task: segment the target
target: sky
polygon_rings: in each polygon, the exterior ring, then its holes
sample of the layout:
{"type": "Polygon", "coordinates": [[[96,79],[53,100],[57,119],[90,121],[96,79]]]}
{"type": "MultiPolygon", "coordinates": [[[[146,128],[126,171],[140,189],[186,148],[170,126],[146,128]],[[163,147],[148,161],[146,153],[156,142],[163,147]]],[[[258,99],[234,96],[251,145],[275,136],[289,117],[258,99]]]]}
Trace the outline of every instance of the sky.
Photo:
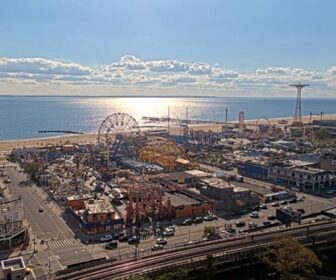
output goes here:
{"type": "Polygon", "coordinates": [[[305,91],[308,96],[334,97],[336,81],[336,19],[334,15],[336,4],[334,0],[144,0],[77,0],[37,1],[0,0],[0,94],[11,94],[126,95],[171,95],[262,96],[282,96],[293,95],[293,89],[287,85],[299,81],[311,84],[305,91]]]}

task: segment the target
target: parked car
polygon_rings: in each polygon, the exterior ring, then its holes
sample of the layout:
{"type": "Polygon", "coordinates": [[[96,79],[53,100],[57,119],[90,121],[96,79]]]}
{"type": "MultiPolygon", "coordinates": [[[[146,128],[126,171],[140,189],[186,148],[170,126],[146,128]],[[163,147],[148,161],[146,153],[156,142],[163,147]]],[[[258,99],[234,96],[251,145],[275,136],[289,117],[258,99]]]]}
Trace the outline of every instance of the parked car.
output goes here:
{"type": "Polygon", "coordinates": [[[256,212],[252,212],[249,216],[252,218],[259,218],[259,216],[258,212],[254,211],[256,212]]]}
{"type": "Polygon", "coordinates": [[[218,220],[218,217],[215,215],[211,214],[206,216],[202,219],[205,221],[209,221],[218,220]]]}
{"type": "Polygon", "coordinates": [[[130,236],[125,235],[123,236],[122,236],[118,238],[119,242],[128,242],[128,241],[130,238],[130,236]]]}
{"type": "Polygon", "coordinates": [[[259,226],[254,222],[250,222],[248,225],[249,228],[252,229],[256,228],[259,226]]]}
{"type": "Polygon", "coordinates": [[[112,250],[117,248],[118,246],[118,242],[114,240],[105,244],[105,249],[112,250]]]}
{"type": "Polygon", "coordinates": [[[169,226],[165,228],[165,231],[171,231],[175,232],[175,226],[171,225],[173,226],[169,226]]]}
{"type": "Polygon", "coordinates": [[[248,210],[242,210],[238,213],[241,215],[244,215],[248,213],[248,210]]]}
{"type": "Polygon", "coordinates": [[[193,221],[190,219],[185,219],[182,223],[182,225],[186,226],[187,225],[192,225],[193,221]]]}
{"type": "Polygon", "coordinates": [[[262,209],[267,209],[267,204],[260,204],[259,208],[262,209]]]}
{"type": "Polygon", "coordinates": [[[299,208],[298,210],[297,208],[297,212],[299,212],[303,214],[305,213],[305,210],[303,208],[299,208]]]}
{"type": "Polygon", "coordinates": [[[106,235],[100,238],[100,242],[107,242],[113,239],[112,235],[106,235]]]}
{"type": "Polygon", "coordinates": [[[203,218],[201,217],[195,217],[197,218],[193,219],[193,222],[196,224],[202,223],[203,222],[203,218]]]}
{"type": "Polygon", "coordinates": [[[128,239],[128,242],[131,246],[132,244],[136,244],[140,243],[140,237],[136,236],[132,236],[132,237],[128,239]]]}
{"type": "Polygon", "coordinates": [[[253,206],[252,209],[251,207],[252,211],[259,211],[260,210],[259,205],[255,205],[257,206],[253,206]]]}
{"type": "Polygon", "coordinates": [[[336,190],[328,190],[327,193],[329,195],[331,195],[335,193],[336,191],[336,190]]]}
{"type": "Polygon", "coordinates": [[[242,227],[246,225],[247,224],[243,221],[237,221],[236,224],[237,227],[242,227]]]}
{"type": "Polygon", "coordinates": [[[263,221],[263,225],[268,226],[266,225],[271,225],[271,222],[266,220],[267,221],[263,221]]]}
{"type": "Polygon", "coordinates": [[[297,198],[295,197],[296,198],[292,198],[287,201],[290,203],[297,203],[297,198]]]}
{"type": "Polygon", "coordinates": [[[288,201],[286,200],[284,200],[279,203],[282,205],[287,205],[288,203],[288,201]]]}
{"type": "Polygon", "coordinates": [[[156,244],[165,245],[167,245],[167,240],[163,238],[160,238],[156,240],[156,244]]]}
{"type": "Polygon", "coordinates": [[[40,207],[38,210],[39,213],[40,211],[40,213],[44,212],[43,208],[40,207]]]}
{"type": "Polygon", "coordinates": [[[164,246],[160,244],[154,244],[151,249],[153,251],[161,250],[164,249],[164,246]]]}
{"type": "Polygon", "coordinates": [[[303,202],[304,201],[304,197],[299,197],[298,199],[297,197],[297,202],[303,202]]]}
{"type": "Polygon", "coordinates": [[[167,237],[172,236],[176,235],[175,234],[175,232],[173,230],[166,228],[164,232],[163,231],[163,236],[167,237]]]}
{"type": "Polygon", "coordinates": [[[4,183],[9,184],[11,183],[11,180],[10,179],[6,179],[5,178],[4,183]]]}
{"type": "Polygon", "coordinates": [[[275,201],[277,202],[273,202],[272,205],[274,207],[279,207],[280,206],[279,202],[275,201]]]}
{"type": "Polygon", "coordinates": [[[268,220],[275,220],[276,218],[276,216],[274,215],[269,215],[267,216],[268,220]]]}

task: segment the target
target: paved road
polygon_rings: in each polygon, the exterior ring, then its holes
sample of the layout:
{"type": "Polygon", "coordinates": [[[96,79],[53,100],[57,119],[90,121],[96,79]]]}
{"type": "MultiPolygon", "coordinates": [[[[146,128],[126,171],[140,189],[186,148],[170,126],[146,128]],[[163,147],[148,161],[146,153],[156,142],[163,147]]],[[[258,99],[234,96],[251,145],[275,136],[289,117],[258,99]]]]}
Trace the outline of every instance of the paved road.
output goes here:
{"type": "Polygon", "coordinates": [[[73,234],[59,215],[55,204],[46,200],[46,195],[37,187],[30,184],[26,184],[26,176],[18,171],[14,168],[7,168],[6,170],[12,182],[9,186],[12,198],[20,196],[23,198],[25,216],[31,227],[35,238],[38,243],[41,239],[47,242],[48,246],[47,250],[35,253],[33,257],[29,261],[33,266],[36,271],[40,270],[40,275],[47,270],[49,270],[49,265],[52,272],[61,269],[65,266],[71,264],[92,259],[91,255],[81,243],[74,239],[73,234]],[[43,212],[39,212],[39,208],[43,208],[43,212]]]}
{"type": "Polygon", "coordinates": [[[26,179],[25,175],[19,172],[13,168],[8,168],[7,171],[8,175],[11,180],[10,189],[12,196],[12,198],[20,196],[23,198],[25,216],[29,222],[37,239],[47,241],[55,239],[57,240],[61,239],[65,239],[72,238],[72,234],[68,228],[59,217],[56,216],[52,210],[50,205],[42,198],[36,187],[30,184],[26,184],[26,179]],[[39,208],[43,208],[43,212],[39,212],[39,208]]]}

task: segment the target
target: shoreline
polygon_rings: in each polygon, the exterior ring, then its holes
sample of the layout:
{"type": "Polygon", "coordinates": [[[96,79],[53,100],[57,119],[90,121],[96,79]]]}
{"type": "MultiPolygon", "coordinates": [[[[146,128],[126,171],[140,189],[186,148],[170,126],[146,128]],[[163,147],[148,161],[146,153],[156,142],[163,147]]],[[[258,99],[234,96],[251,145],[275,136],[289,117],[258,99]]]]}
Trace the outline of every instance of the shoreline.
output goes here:
{"type": "MultiPolygon", "coordinates": [[[[4,140],[0,140],[0,152],[8,152],[15,148],[27,147],[27,148],[43,146],[50,144],[54,145],[63,143],[67,142],[72,143],[95,143],[97,138],[97,133],[85,133],[83,134],[68,134],[53,136],[36,138],[22,139],[4,140]]],[[[206,131],[211,130],[215,132],[221,131],[221,128],[224,123],[219,124],[209,123],[205,123],[199,124],[190,125],[189,128],[194,128],[201,129],[206,131]]],[[[283,127],[290,124],[293,117],[291,115],[286,117],[268,118],[271,124],[283,127]],[[287,120],[289,124],[281,125],[280,126],[277,122],[280,120],[287,120]]],[[[179,135],[179,126],[172,126],[169,133],[179,135]]],[[[322,119],[327,119],[336,120],[336,113],[334,114],[325,114],[322,119]]],[[[246,125],[251,125],[257,121],[257,119],[248,119],[244,121],[246,125]]],[[[310,115],[302,116],[303,123],[308,123],[310,120],[310,115]]],[[[321,116],[316,116],[312,116],[312,120],[319,120],[321,116]]],[[[233,124],[239,121],[231,121],[227,124],[233,124]]]]}

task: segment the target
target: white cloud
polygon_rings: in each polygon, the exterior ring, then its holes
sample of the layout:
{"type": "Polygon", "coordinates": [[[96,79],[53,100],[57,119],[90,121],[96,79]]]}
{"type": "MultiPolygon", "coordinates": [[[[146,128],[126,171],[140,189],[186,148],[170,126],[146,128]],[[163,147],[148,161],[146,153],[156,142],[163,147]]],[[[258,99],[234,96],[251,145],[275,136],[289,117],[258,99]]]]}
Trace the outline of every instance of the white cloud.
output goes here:
{"type": "Polygon", "coordinates": [[[185,72],[189,70],[190,66],[189,64],[175,60],[155,60],[151,61],[147,61],[146,64],[148,70],[154,72],[185,72]]]}
{"type": "Polygon", "coordinates": [[[155,90],[159,92],[169,90],[176,92],[180,89],[185,93],[186,89],[191,92],[214,92],[229,93],[233,90],[237,92],[242,92],[247,94],[251,91],[255,92],[276,94],[290,91],[288,84],[299,81],[309,83],[314,87],[325,90],[330,89],[336,86],[336,65],[323,72],[309,71],[302,68],[284,67],[269,67],[251,72],[239,72],[202,62],[187,62],[176,60],[144,60],[132,55],[124,55],[119,61],[97,67],[93,67],[80,64],[41,58],[0,58],[0,93],[7,93],[8,89],[29,88],[33,90],[40,87],[46,92],[54,88],[65,91],[79,91],[89,89],[93,92],[103,91],[110,92],[115,89],[126,90],[130,92],[155,90]]]}
{"type": "Polygon", "coordinates": [[[0,58],[0,72],[13,73],[27,73],[38,74],[61,75],[70,75],[74,76],[89,75],[94,74],[94,70],[86,66],[81,65],[76,63],[65,63],[42,58],[0,58]]]}

